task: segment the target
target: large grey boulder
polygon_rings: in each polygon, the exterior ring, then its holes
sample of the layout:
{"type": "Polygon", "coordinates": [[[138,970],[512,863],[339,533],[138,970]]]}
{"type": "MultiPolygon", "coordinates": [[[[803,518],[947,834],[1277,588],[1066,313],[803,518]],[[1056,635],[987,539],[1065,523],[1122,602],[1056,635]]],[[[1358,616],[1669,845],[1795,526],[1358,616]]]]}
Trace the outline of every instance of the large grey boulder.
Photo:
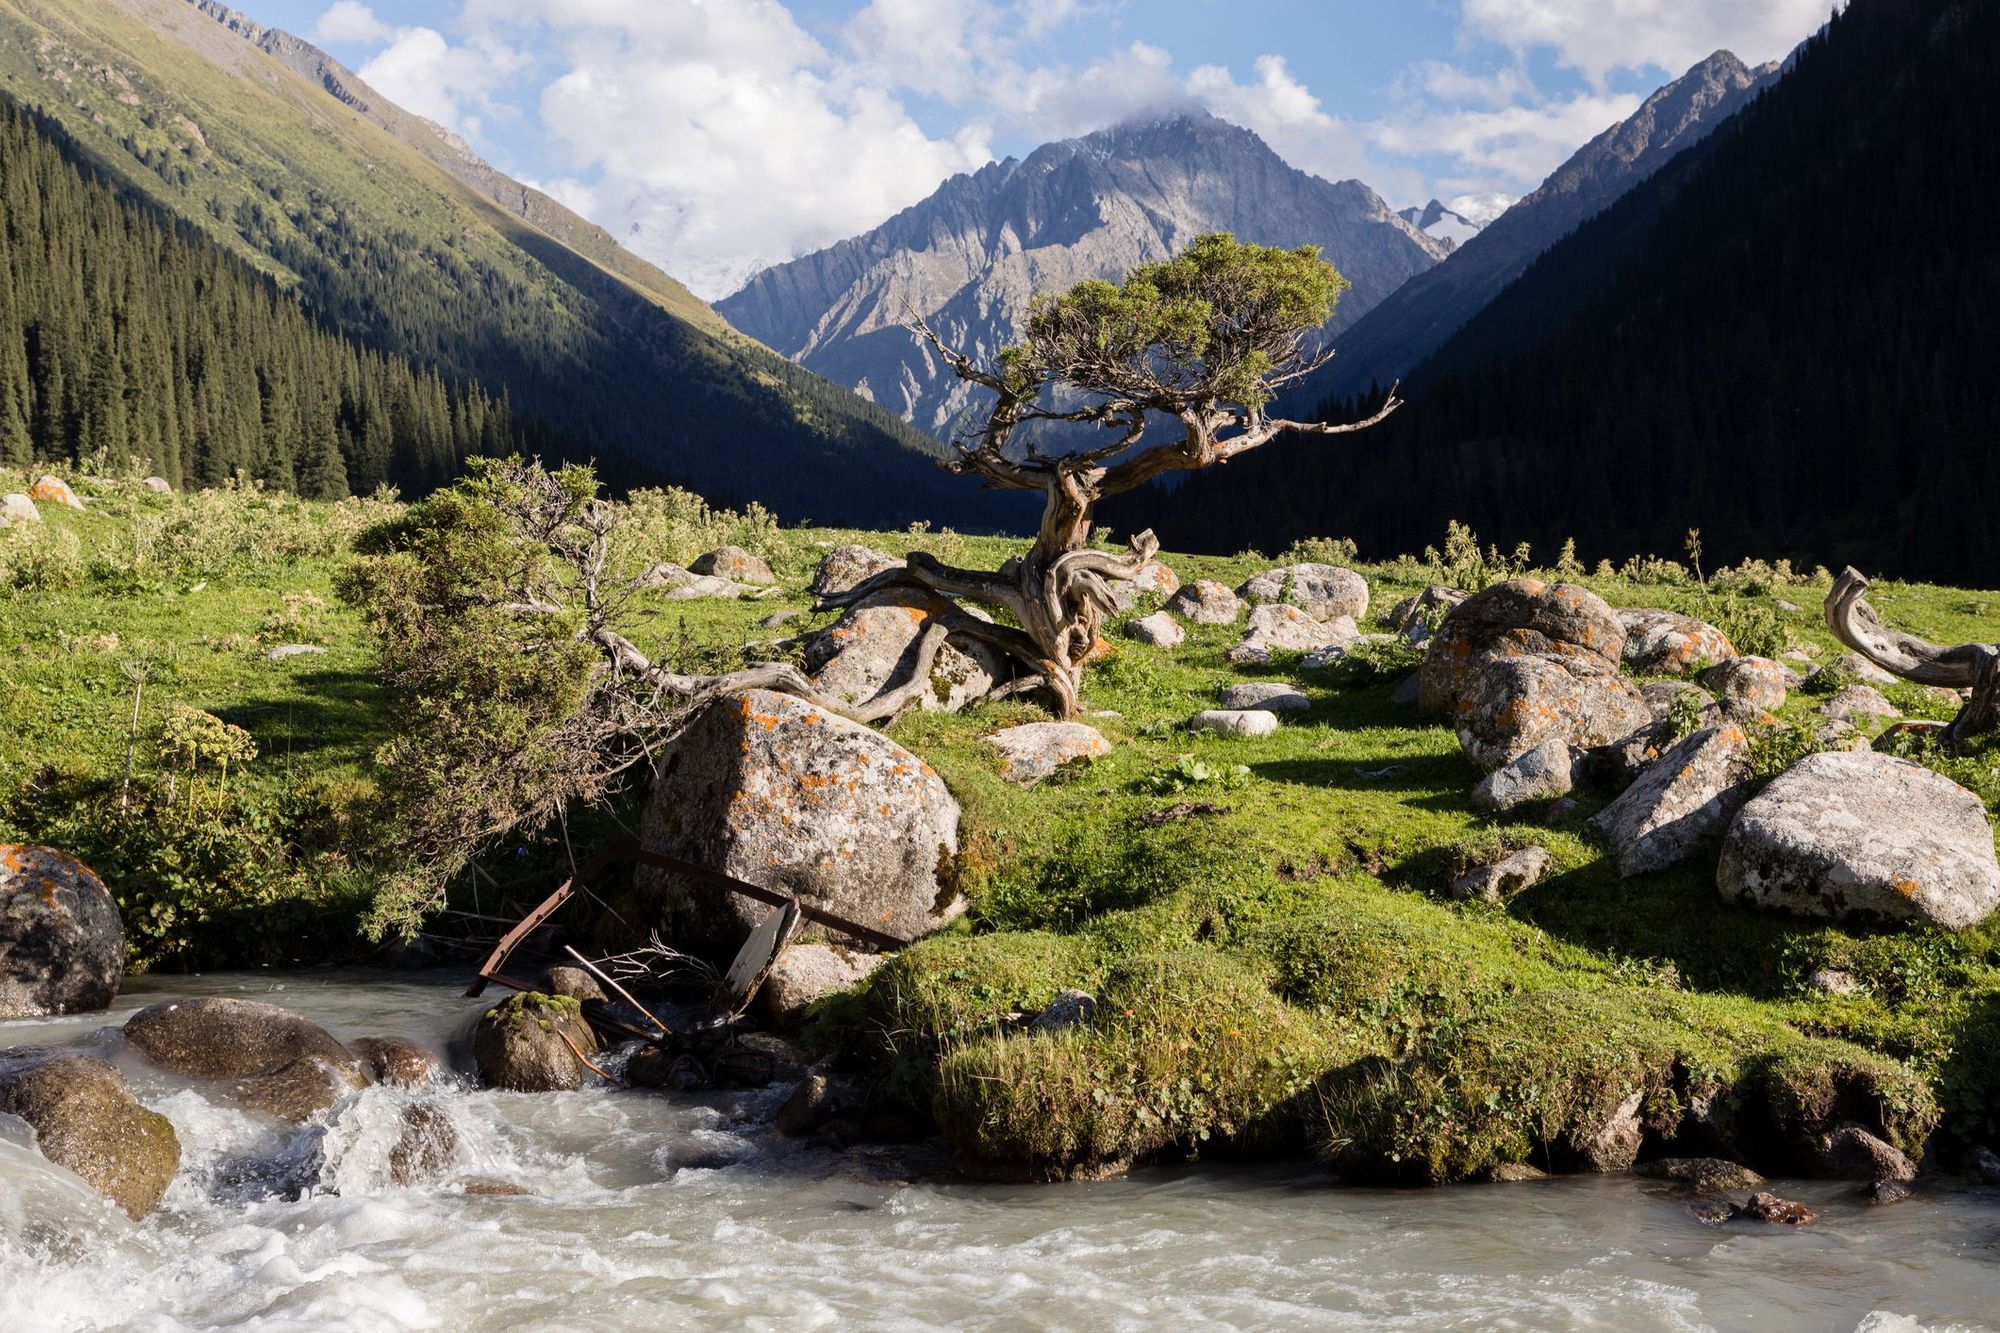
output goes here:
{"type": "Polygon", "coordinates": [[[1319,622],[1299,608],[1286,604],[1266,604],[1254,608],[1249,616],[1245,637],[1226,654],[1229,661],[1240,663],[1266,663],[1275,652],[1310,653],[1331,649],[1347,650],[1360,640],[1360,634],[1353,620],[1345,615],[1330,622],[1319,622]]]}
{"type": "MultiPolygon", "coordinates": [[[[931,766],[883,735],[788,695],[750,690],[709,704],[662,756],[641,827],[644,846],[798,898],[848,919],[909,940],[935,929],[964,909],[950,885],[949,868],[958,847],[959,806],[931,766]]],[[[655,907],[669,943],[726,961],[770,909],[761,903],[651,867],[640,867],[634,884],[655,907]]]]}
{"type": "Polygon", "coordinates": [[[1717,664],[1702,673],[1699,679],[1702,685],[1716,692],[1725,704],[1735,709],[1774,712],[1785,704],[1788,688],[1797,677],[1781,664],[1771,659],[1754,656],[1738,656],[1717,664]]]}
{"type": "Polygon", "coordinates": [[[301,1015],[268,1003],[228,997],[201,997],[158,1002],[134,1013],[123,1029],[125,1040],[156,1065],[186,1077],[234,1080],[228,1094],[245,1106],[300,1124],[331,1108],[342,1097],[371,1083],[361,1062],[329,1033],[301,1015]]]}
{"type": "Polygon", "coordinates": [[[1985,919],[2000,903],[2000,867],[1985,806],[1976,795],[1927,768],[1872,751],[1835,751],[1810,755],[1774,780],[1742,809],[1728,831],[1717,873],[1719,892],[1732,901],[1809,916],[1875,922],[1915,921],[1960,929],[1985,919]]]}
{"type": "Polygon", "coordinates": [[[1573,791],[1577,752],[1564,740],[1552,739],[1522,753],[1490,772],[1473,788],[1470,801],[1474,808],[1489,813],[1503,813],[1531,803],[1556,799],[1573,791]]]}
{"type": "Polygon", "coordinates": [[[42,521],[40,512],[31,498],[23,493],[14,492],[0,495],[0,531],[17,523],[38,524],[42,521]]]}
{"type": "Polygon", "coordinates": [[[589,1074],[582,1061],[598,1049],[597,1035],[583,1017],[579,1000],[533,992],[520,992],[508,997],[482,1015],[473,1031],[472,1050],[481,1079],[487,1086],[518,1092],[568,1091],[580,1087],[589,1074]]]}
{"type": "Polygon", "coordinates": [[[824,997],[860,984],[887,960],[883,955],[860,952],[829,944],[805,943],[789,945],[780,953],[758,993],[756,1002],[766,1021],[778,1031],[795,1031],[805,1022],[811,1005],[824,997]]]}
{"type": "Polygon", "coordinates": [[[1238,596],[1254,605],[1289,603],[1303,609],[1313,620],[1328,621],[1344,617],[1357,621],[1365,616],[1369,601],[1368,585],[1361,575],[1346,568],[1316,563],[1300,563],[1265,571],[1252,577],[1237,589],[1238,596]]]}
{"type": "Polygon", "coordinates": [[[1491,773],[1537,747],[1558,741],[1583,751],[1605,745],[1650,724],[1654,720],[1643,696],[1615,667],[1596,655],[1574,653],[1565,655],[1504,656],[1487,659],[1455,698],[1454,726],[1464,752],[1478,768],[1491,773]]]}
{"type": "Polygon", "coordinates": [[[23,844],[0,844],[0,1019],[105,1009],[118,993],[125,958],[125,940],[118,906],[104,884],[76,858],[53,848],[23,844]]]}
{"type": "Polygon", "coordinates": [[[0,1113],[18,1116],[36,1130],[36,1146],[46,1159],[70,1170],[136,1220],[154,1211],[178,1171],[181,1146],[169,1119],[141,1105],[116,1067],[80,1052],[42,1047],[19,1047],[0,1053],[0,1113]]]}
{"type": "Polygon", "coordinates": [[[1248,710],[1204,710],[1189,721],[1190,730],[1231,737],[1252,737],[1272,734],[1279,728],[1276,714],[1259,709],[1248,710]]]}
{"type": "Polygon", "coordinates": [[[1726,723],[1693,733],[1663,754],[1616,800],[1591,821],[1612,846],[1621,878],[1648,873],[1685,861],[1704,844],[1721,835],[1749,797],[1753,770],[1746,734],[1739,725],[1726,723]]]}
{"type": "Polygon", "coordinates": [[[1306,711],[1311,707],[1311,700],[1295,686],[1283,682],[1267,681],[1241,683],[1225,687],[1219,694],[1219,704],[1223,709],[1232,710],[1262,709],[1274,713],[1306,711]]]}
{"type": "Polygon", "coordinates": [[[1049,721],[1019,725],[989,735],[985,739],[1002,757],[1003,775],[1009,781],[1022,786],[1035,785],[1069,763],[1083,763],[1109,753],[1111,748],[1104,736],[1090,725],[1075,722],[1049,721]]]}
{"type": "Polygon", "coordinates": [[[1736,649],[1725,633],[1707,622],[1660,609],[1620,609],[1615,613],[1627,635],[1622,657],[1626,668],[1643,675],[1687,675],[1706,664],[1719,663],[1737,656],[1736,649]]]}
{"type": "MultiPolygon", "coordinates": [[[[802,643],[804,664],[819,691],[853,705],[869,703],[906,683],[918,667],[924,635],[933,623],[962,613],[946,599],[920,588],[900,584],[878,589],[849,607],[833,625],[806,637],[802,643]]],[[[983,696],[1011,673],[1002,651],[982,642],[960,640],[944,644],[929,667],[929,688],[919,691],[918,704],[927,711],[955,712],[983,696]]]]}
{"type": "Polygon", "coordinates": [[[1187,631],[1167,612],[1162,610],[1134,620],[1127,625],[1126,631],[1129,636],[1140,642],[1155,646],[1166,647],[1178,646],[1185,641],[1187,631]]]}
{"type": "Polygon", "coordinates": [[[1145,564],[1133,579],[1105,579],[1105,585],[1110,595],[1114,610],[1125,611],[1136,605],[1141,598],[1149,594],[1171,597],[1182,585],[1177,573],[1164,563],[1156,559],[1145,564]]]}
{"type": "Polygon", "coordinates": [[[1213,580],[1199,579],[1182,585],[1166,603],[1166,610],[1192,623],[1200,625],[1233,624],[1242,613],[1242,603],[1226,585],[1213,580]]]}
{"type": "Polygon", "coordinates": [[[1460,697],[1469,691],[1491,661],[1516,657],[1577,658],[1615,669],[1620,665],[1627,632],[1611,608],[1597,595],[1580,587],[1523,578],[1497,584],[1469,597],[1450,611],[1427,644],[1419,679],[1421,709],[1433,716],[1453,717],[1460,697]]]}
{"type": "Polygon", "coordinates": [[[834,549],[821,559],[809,588],[814,597],[823,597],[846,592],[878,573],[904,567],[904,561],[881,551],[861,545],[845,545],[834,549]]]}
{"type": "Polygon", "coordinates": [[[767,562],[760,557],[738,546],[726,545],[696,558],[689,567],[695,575],[718,577],[740,584],[761,586],[775,583],[776,579],[767,562]]]}

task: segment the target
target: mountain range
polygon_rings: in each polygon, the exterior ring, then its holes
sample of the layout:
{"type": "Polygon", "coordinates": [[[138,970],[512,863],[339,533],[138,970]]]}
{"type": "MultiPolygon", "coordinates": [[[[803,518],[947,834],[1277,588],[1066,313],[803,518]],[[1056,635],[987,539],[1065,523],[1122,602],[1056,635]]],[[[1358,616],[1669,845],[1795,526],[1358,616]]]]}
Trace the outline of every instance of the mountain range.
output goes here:
{"type": "Polygon", "coordinates": [[[952,346],[985,360],[1015,340],[1032,295],[1090,278],[1117,278],[1139,263],[1170,257],[1200,233],[1227,230],[1243,240],[1286,248],[1316,243],[1350,282],[1328,331],[1338,334],[1414,276],[1443,260],[1450,246],[1414,227],[1360,181],[1329,182],[1289,166],[1255,134],[1202,112],[1181,111],[1133,120],[953,177],[929,197],[869,232],[759,273],[716,308],[738,329],[835,382],[848,385],[925,431],[947,438],[975,407],[977,396],[902,327],[907,312],[922,315],[952,346]]]}
{"type": "Polygon", "coordinates": [[[1513,196],[1497,193],[1456,197],[1448,204],[1433,197],[1427,204],[1398,210],[1398,214],[1413,227],[1440,242],[1449,251],[1468,241],[1515,202],[1513,196]]]}

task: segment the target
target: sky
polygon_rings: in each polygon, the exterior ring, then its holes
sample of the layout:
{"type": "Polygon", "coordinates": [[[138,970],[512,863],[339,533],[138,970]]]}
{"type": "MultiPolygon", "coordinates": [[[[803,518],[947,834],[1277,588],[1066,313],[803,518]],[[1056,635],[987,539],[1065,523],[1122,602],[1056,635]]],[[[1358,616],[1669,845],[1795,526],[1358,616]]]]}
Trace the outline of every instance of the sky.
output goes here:
{"type": "Polygon", "coordinates": [[[1755,63],[1780,58],[1827,17],[1830,0],[235,0],[251,17],[316,41],[391,99],[454,130],[497,167],[554,195],[711,300],[731,292],[755,271],[866,230],[928,195],[948,176],[1156,109],[1196,105],[1257,132],[1291,164],[1329,179],[1361,178],[1396,206],[1482,193],[1524,194],[1593,135],[1630,114],[1651,91],[1719,48],[1755,63]]]}

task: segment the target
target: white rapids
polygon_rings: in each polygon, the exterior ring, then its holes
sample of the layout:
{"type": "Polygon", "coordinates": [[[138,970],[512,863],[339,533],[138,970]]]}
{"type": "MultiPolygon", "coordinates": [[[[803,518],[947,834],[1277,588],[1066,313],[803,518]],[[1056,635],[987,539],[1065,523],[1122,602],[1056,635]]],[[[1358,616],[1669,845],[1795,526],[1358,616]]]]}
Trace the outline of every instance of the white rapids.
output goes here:
{"type": "Polygon", "coordinates": [[[690,1095],[602,1089],[542,1096],[456,1089],[441,1099],[459,1134],[458,1159],[440,1181],[397,1188],[387,1167],[407,1092],[375,1087],[344,1105],[330,1126],[290,1134],[143,1070],[106,1030],[138,1006],[172,994],[237,994],[285,1004],[346,1037],[394,1033],[453,1047],[483,1002],[458,999],[456,977],[320,973],[141,980],[110,1014],[0,1024],[0,1044],[82,1041],[120,1061],[142,1099],[174,1120],[183,1145],[183,1171],[157,1216],[135,1225],[36,1152],[22,1123],[0,1116],[0,1330],[598,1330],[694,1328],[1255,1329],[1378,1328],[1895,1330],[2000,1327],[2000,1193],[1934,1192],[1893,1207],[1868,1208],[1845,1185],[1794,1183],[1782,1190],[1823,1210],[1815,1227],[1706,1227],[1656,1184],[1623,1177],[1415,1192],[1343,1189],[1310,1165],[1182,1167],[1099,1183],[1041,1187],[932,1183],[943,1161],[931,1150],[822,1150],[785,1141],[762,1126],[783,1091],[690,1095]],[[286,1171],[311,1167],[312,1189],[288,1201],[286,1171]]]}

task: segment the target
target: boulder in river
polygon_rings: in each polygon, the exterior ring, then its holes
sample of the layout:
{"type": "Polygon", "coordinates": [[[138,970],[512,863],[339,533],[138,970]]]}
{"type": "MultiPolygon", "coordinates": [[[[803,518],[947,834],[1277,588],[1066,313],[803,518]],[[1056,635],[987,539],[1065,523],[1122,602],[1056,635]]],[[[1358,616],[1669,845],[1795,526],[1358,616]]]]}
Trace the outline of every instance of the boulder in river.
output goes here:
{"type": "Polygon", "coordinates": [[[1166,604],[1166,610],[1181,618],[1198,625],[1218,625],[1234,623],[1242,613],[1242,605],[1235,593],[1222,583],[1212,580],[1199,579],[1182,585],[1166,604]]]}
{"type": "Polygon", "coordinates": [[[363,1064],[376,1082],[400,1086],[418,1086],[435,1081],[441,1076],[442,1064],[437,1053],[418,1043],[399,1037],[364,1037],[345,1044],[363,1064]]]}
{"type": "Polygon", "coordinates": [[[1357,621],[1365,616],[1369,602],[1369,589],[1364,577],[1349,569],[1318,563],[1300,563],[1264,571],[1248,580],[1236,590],[1239,597],[1254,605],[1289,603],[1298,607],[1314,620],[1329,621],[1344,617],[1357,621]]]}
{"type": "Polygon", "coordinates": [[[52,848],[25,844],[0,844],[0,1019],[102,1010],[117,996],[124,964],[125,939],[117,903],[97,876],[73,856],[52,848]]]}
{"type": "Polygon", "coordinates": [[[855,986],[872,974],[886,960],[884,955],[865,953],[825,943],[790,944],[780,953],[758,993],[757,1004],[769,1024],[780,1031],[795,1031],[804,1023],[811,1006],[823,997],[855,986]]]}
{"type": "Polygon", "coordinates": [[[170,1120],[140,1104],[115,1066],[76,1051],[42,1047],[19,1047],[0,1053],[0,1112],[19,1116],[35,1129],[41,1155],[76,1174],[136,1220],[154,1211],[179,1168],[180,1144],[170,1120]]]}
{"type": "Polygon", "coordinates": [[[1743,807],[1728,830],[1716,878],[1722,896],[1743,904],[1807,916],[1870,922],[1913,921],[1957,929],[1982,921],[2000,905],[2000,867],[1985,806],[1977,796],[1928,768],[1872,751],[1836,751],[1811,754],[1776,779],[1743,807]]]}
{"type": "Polygon", "coordinates": [[[726,545],[696,558],[688,568],[697,575],[723,578],[735,583],[749,585],[770,585],[777,581],[767,562],[738,546],[726,545]]]}
{"type": "Polygon", "coordinates": [[[1669,1181],[1695,1194],[1732,1193],[1736,1191],[1761,1188],[1766,1182],[1764,1177],[1747,1167],[1731,1160],[1709,1157],[1659,1159],[1639,1165],[1635,1170],[1641,1177],[1669,1181]]]}
{"type": "Polygon", "coordinates": [[[1708,664],[1719,663],[1739,656],[1733,644],[1724,632],[1705,621],[1663,610],[1647,609],[1621,609],[1615,612],[1627,635],[1622,654],[1623,665],[1637,674],[1685,676],[1708,664]]]}
{"type": "Polygon", "coordinates": [[[1885,1180],[1906,1181],[1914,1179],[1917,1173],[1916,1165],[1905,1153],[1859,1125],[1847,1124],[1819,1137],[1814,1143],[1811,1163],[1814,1175],[1826,1178],[1871,1181],[1885,1180]]]}
{"type": "Polygon", "coordinates": [[[567,1091],[579,1088],[590,1074],[582,1062],[599,1048],[596,1034],[582,1015],[580,1003],[570,998],[522,991],[507,998],[483,1014],[473,1031],[472,1050],[481,1080],[490,1087],[523,1092],[567,1091]]]}
{"type": "Polygon", "coordinates": [[[245,1105],[286,1120],[301,1123],[328,1109],[349,1092],[367,1086],[370,1077],[352,1053],[317,1024],[277,1005],[231,997],[199,997],[158,1002],[134,1013],[124,1026],[125,1040],[158,1066],[186,1077],[235,1080],[229,1094],[245,1105]]]}
{"type": "MultiPolygon", "coordinates": [[[[908,682],[919,668],[924,634],[938,619],[966,613],[946,599],[920,588],[899,584],[875,590],[847,609],[833,625],[808,636],[803,641],[804,664],[819,691],[852,705],[868,704],[908,682]]],[[[991,690],[996,682],[1007,679],[1011,671],[1003,652],[987,644],[960,638],[942,646],[928,669],[929,688],[919,691],[918,704],[928,711],[955,712],[991,690]]]]}
{"type": "Polygon", "coordinates": [[[1753,774],[1748,739],[1742,728],[1732,722],[1698,731],[1669,749],[1591,822],[1612,846],[1620,876],[1626,878],[1663,869],[1686,860],[1705,844],[1722,835],[1750,795],[1753,774]]]}
{"type": "MultiPolygon", "coordinates": [[[[950,884],[958,838],[959,806],[932,767],[884,735],[791,696],[752,690],[718,700],[705,708],[663,754],[642,823],[643,845],[799,898],[804,902],[903,939],[913,939],[945,924],[964,908],[950,884]]],[[[725,962],[771,908],[703,883],[686,881],[666,871],[641,866],[634,883],[657,913],[669,943],[725,962]]]]}
{"type": "Polygon", "coordinates": [[[1067,765],[1087,763],[1111,752],[1111,745],[1097,729],[1080,722],[1048,721],[1017,725],[989,735],[984,740],[1001,755],[1003,777],[1016,785],[1031,786],[1049,777],[1067,765]]]}

